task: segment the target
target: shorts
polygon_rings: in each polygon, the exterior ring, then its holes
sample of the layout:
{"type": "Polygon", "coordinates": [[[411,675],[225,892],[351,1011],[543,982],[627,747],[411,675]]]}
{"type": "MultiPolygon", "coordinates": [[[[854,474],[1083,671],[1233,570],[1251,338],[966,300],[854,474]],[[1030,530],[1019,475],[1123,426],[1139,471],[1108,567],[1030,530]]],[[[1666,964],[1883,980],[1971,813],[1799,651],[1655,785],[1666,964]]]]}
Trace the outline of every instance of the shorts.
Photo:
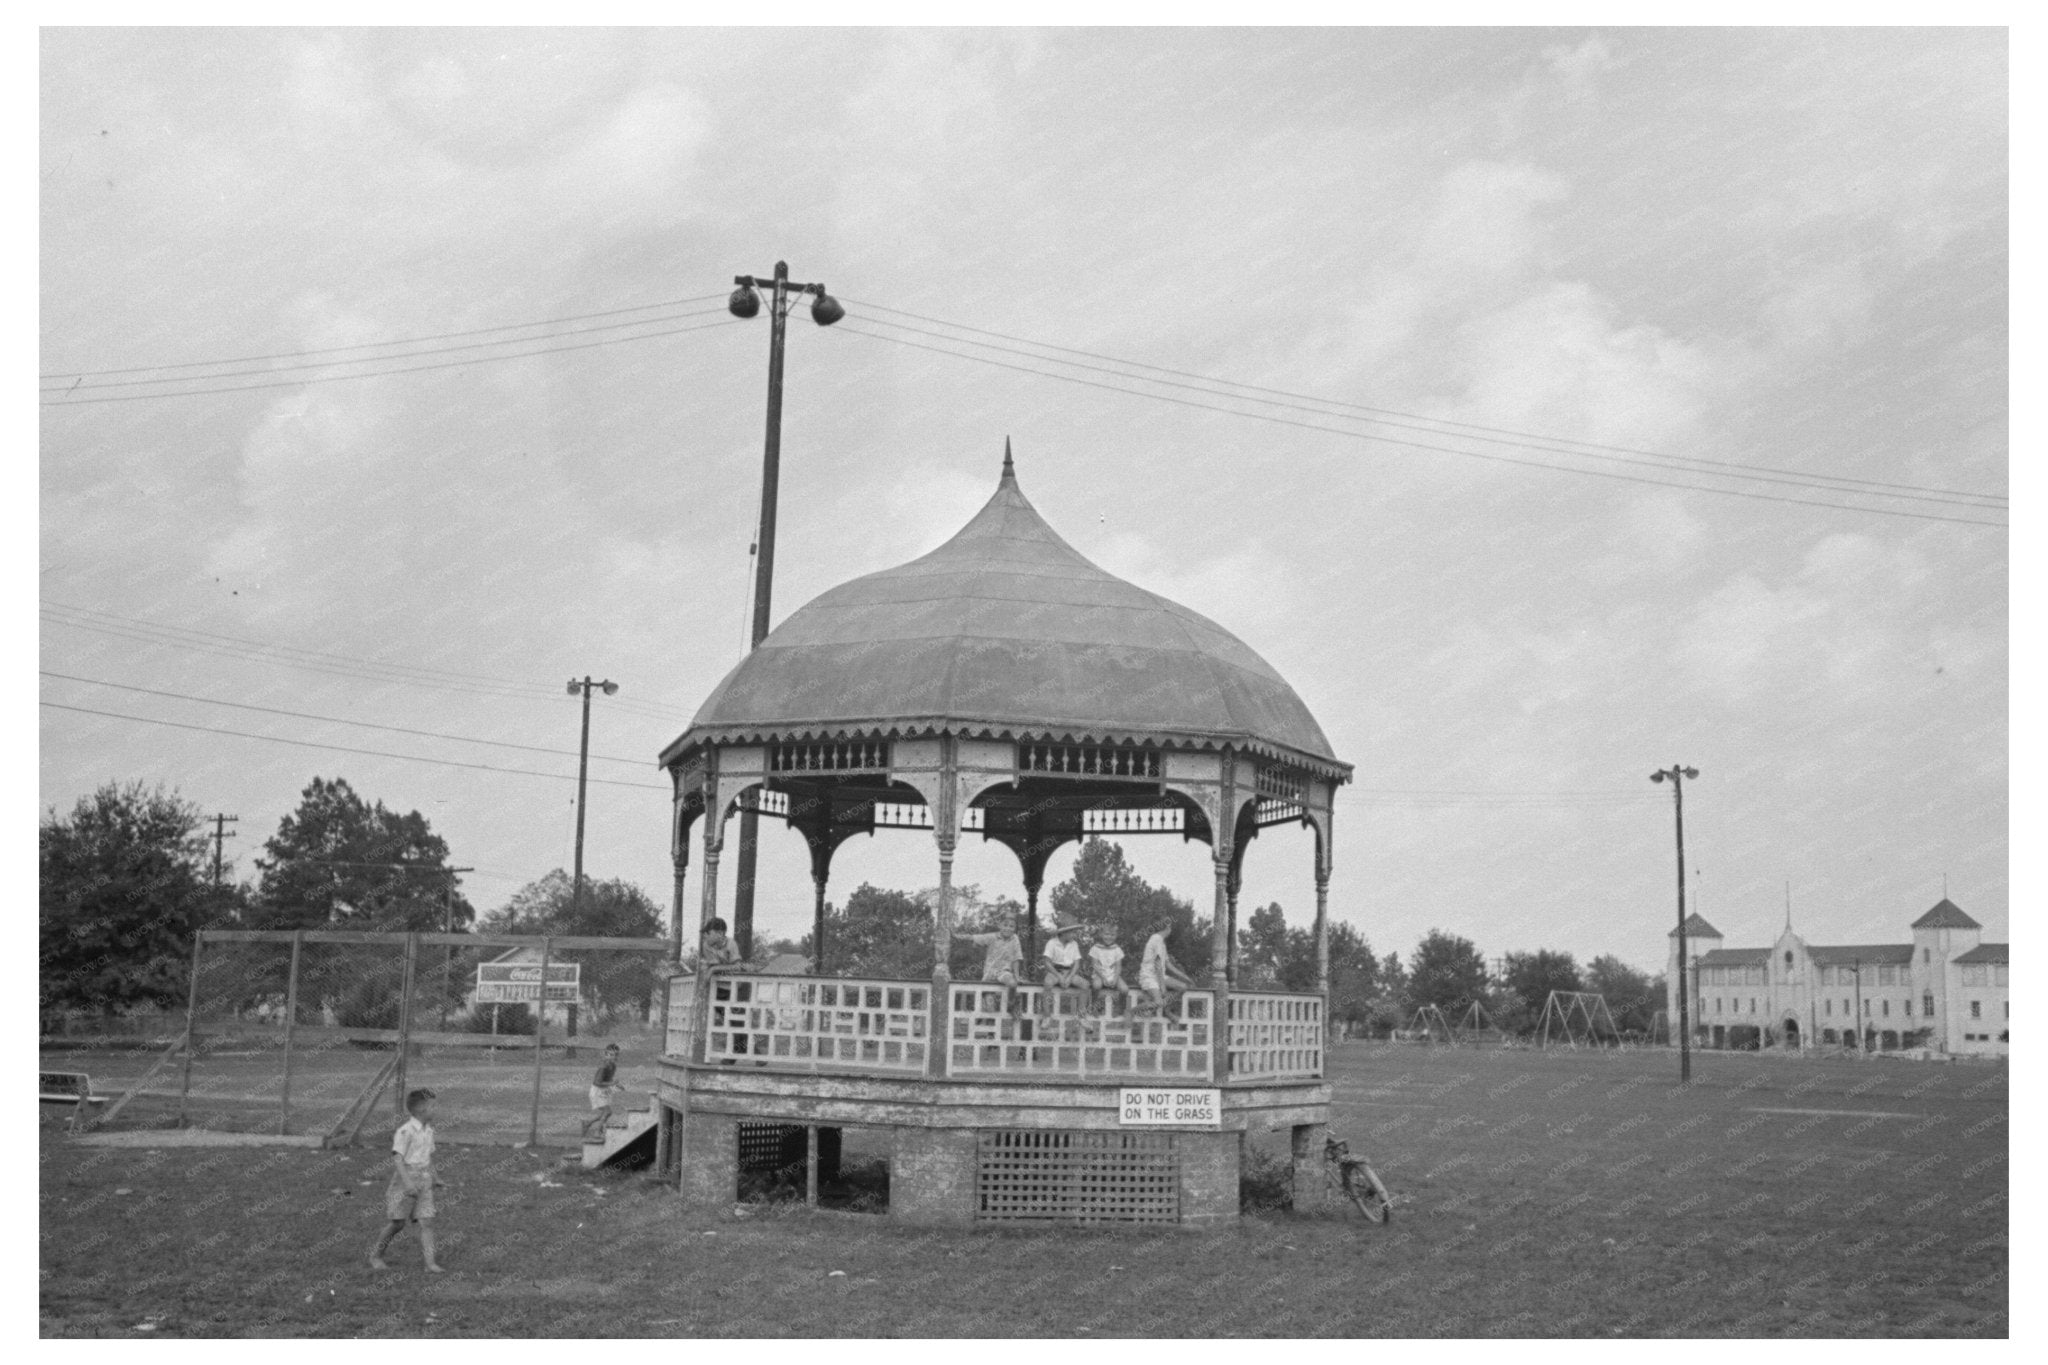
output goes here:
{"type": "Polygon", "coordinates": [[[408,1190],[400,1175],[394,1171],[386,1191],[386,1209],[388,1218],[396,1222],[429,1220],[436,1215],[432,1173],[430,1168],[425,1174],[417,1193],[408,1190]]]}
{"type": "Polygon", "coordinates": [[[589,1106],[593,1111],[610,1108],[612,1104],[612,1089],[592,1084],[588,1092],[589,1106]]]}
{"type": "Polygon", "coordinates": [[[983,976],[983,984],[998,984],[1008,987],[1015,987],[1018,983],[1018,978],[1015,970],[1004,968],[992,976],[983,976]]]}
{"type": "Polygon", "coordinates": [[[1160,993],[1165,989],[1161,974],[1158,970],[1142,969],[1138,976],[1138,988],[1147,992],[1160,993]]]}

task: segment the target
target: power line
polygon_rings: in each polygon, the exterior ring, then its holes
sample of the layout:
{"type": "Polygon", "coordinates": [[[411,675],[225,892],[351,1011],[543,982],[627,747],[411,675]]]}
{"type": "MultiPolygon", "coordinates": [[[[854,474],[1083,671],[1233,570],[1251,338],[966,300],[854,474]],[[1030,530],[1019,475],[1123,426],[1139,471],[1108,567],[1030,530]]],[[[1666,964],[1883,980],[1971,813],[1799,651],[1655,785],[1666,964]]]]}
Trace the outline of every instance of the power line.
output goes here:
{"type": "Polygon", "coordinates": [[[39,406],[64,406],[131,402],[329,383],[407,373],[469,366],[511,359],[579,350],[673,336],[704,329],[734,325],[735,319],[728,317],[687,327],[557,346],[542,347],[503,355],[391,368],[350,374],[208,388],[193,388],[157,394],[141,394],[43,401],[39,406]]]}
{"type": "MultiPolygon", "coordinates": [[[[576,776],[502,767],[321,743],[111,712],[39,700],[40,707],[210,734],[233,736],[304,748],[388,758],[403,761],[512,775],[531,776],[574,783],[576,776]]],[[[665,792],[672,791],[669,786],[612,779],[590,778],[591,782],[665,792]]]]}
{"type": "MultiPolygon", "coordinates": [[[[166,645],[248,662],[272,663],[342,677],[455,691],[473,695],[551,700],[559,696],[558,689],[528,682],[500,679],[416,665],[403,665],[262,642],[224,634],[132,618],[44,599],[41,604],[45,622],[147,643],[166,645]],[[69,620],[51,612],[69,612],[98,620],[69,620]]],[[[636,700],[628,709],[644,717],[673,723],[683,712],[636,700]]]]}
{"type": "Polygon", "coordinates": [[[862,330],[841,322],[829,334],[851,334],[1062,381],[1228,415],[1400,447],[1461,456],[1472,459],[1646,485],[1706,492],[1749,499],[1845,511],[2004,529],[2006,523],[1879,507],[1868,507],[1651,478],[1612,471],[1581,468],[1372,434],[1162,395],[1030,367],[862,330]]]}
{"type": "Polygon", "coordinates": [[[1645,452],[1638,454],[1604,454],[1594,450],[1569,448],[1581,444],[1542,437],[1517,439],[1446,430],[1439,426],[1419,424],[1433,419],[1406,422],[1377,417],[1355,417],[1305,405],[1354,406],[1306,396],[1299,402],[1226,393],[1207,386],[1130,374],[1110,367],[1049,358],[1016,348],[960,339],[926,329],[881,320],[880,325],[935,338],[1110,375],[1140,383],[1162,385],[1242,402],[1250,402],[1342,420],[1376,423],[1398,429],[1674,473],[1747,480],[1795,487],[1821,492],[1874,497],[1887,497],[1992,511],[2002,510],[1980,500],[1994,495],[1960,493],[1951,495],[1947,490],[1924,492],[1882,492],[1869,488],[1841,487],[1843,483],[1871,483],[1829,475],[1801,475],[1786,471],[1721,473],[1713,469],[1692,469],[1674,461],[1692,461],[1734,470],[1749,468],[1723,462],[1645,452]]]}
{"type": "MultiPolygon", "coordinates": [[[[578,751],[565,750],[352,720],[122,684],[39,669],[39,676],[149,695],[280,716],[416,736],[567,757],[578,757],[578,751]]],[[[627,758],[593,753],[589,757],[643,767],[651,766],[652,760],[627,758]]]]}
{"type": "Polygon", "coordinates": [[[483,335],[493,332],[522,330],[687,305],[722,298],[721,293],[534,321],[377,342],[276,353],[93,371],[64,371],[39,374],[39,379],[94,378],[110,375],[144,373],[159,370],[206,368],[222,365],[297,358],[351,351],[409,345],[483,335]]]}
{"type": "MultiPolygon", "coordinates": [[[[2007,496],[1864,479],[1652,451],[1644,449],[1549,436],[1366,405],[1200,374],[1015,336],[875,304],[848,299],[865,309],[914,318],[934,325],[1110,363],[1248,391],[1346,409],[1368,415],[1365,419],[1402,418],[1429,425],[1418,429],[1446,435],[1458,434],[1444,428],[1462,428],[1467,431],[1512,439],[1506,443],[1544,449],[1563,446],[1711,466],[1738,471],[1786,475],[1798,478],[1857,484],[1894,491],[2008,502],[2007,496]]],[[[870,320],[911,331],[922,331],[882,319],[870,320]]],[[[1161,382],[1132,374],[1131,378],[1143,382],[1161,382]]],[[[1033,357],[1053,363],[1068,363],[1050,357],[1033,357]]],[[[964,339],[945,337],[972,345],[964,339]]],[[[1578,453],[1560,449],[1555,453],[1578,453]]]]}
{"type": "Polygon", "coordinates": [[[52,385],[38,391],[46,393],[69,393],[109,388],[204,382],[257,375],[274,375],[291,371],[327,369],[337,365],[370,364],[540,341],[684,320],[724,313],[721,307],[650,318],[601,324],[533,337],[495,339],[359,359],[314,361],[298,364],[277,365],[245,370],[231,370],[186,378],[115,380],[94,384],[52,385]]]}

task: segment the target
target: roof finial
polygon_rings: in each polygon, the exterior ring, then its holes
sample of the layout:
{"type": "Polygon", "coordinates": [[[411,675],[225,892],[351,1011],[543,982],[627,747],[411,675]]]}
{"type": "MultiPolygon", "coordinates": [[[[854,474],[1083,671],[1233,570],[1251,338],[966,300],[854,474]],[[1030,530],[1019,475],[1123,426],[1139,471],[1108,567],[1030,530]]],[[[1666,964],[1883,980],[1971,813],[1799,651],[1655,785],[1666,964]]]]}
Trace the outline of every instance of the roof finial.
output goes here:
{"type": "Polygon", "coordinates": [[[1006,481],[1013,481],[1015,476],[1010,439],[1006,433],[1005,444],[1005,451],[1002,472],[1002,479],[1006,481]]]}

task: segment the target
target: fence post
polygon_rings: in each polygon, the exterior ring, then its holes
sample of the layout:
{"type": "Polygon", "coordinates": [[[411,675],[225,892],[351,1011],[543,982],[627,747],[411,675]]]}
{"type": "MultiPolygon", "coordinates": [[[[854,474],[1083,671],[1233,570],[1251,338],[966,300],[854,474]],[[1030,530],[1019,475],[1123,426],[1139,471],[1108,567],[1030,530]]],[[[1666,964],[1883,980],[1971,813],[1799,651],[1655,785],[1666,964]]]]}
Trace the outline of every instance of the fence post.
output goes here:
{"type": "Polygon", "coordinates": [[[552,935],[543,936],[542,944],[539,998],[536,1003],[534,1022],[533,1080],[528,1148],[537,1148],[542,1084],[543,1042],[549,966],[551,957],[552,935]]]}
{"type": "Polygon", "coordinates": [[[398,1055],[395,1076],[395,1113],[402,1118],[407,1113],[406,1098],[408,1091],[408,1069],[410,1038],[411,1008],[417,945],[417,933],[408,932],[405,939],[399,1017],[398,1055]]]}
{"type": "Polygon", "coordinates": [[[188,991],[187,1023],[184,1035],[184,1056],[176,1125],[182,1129],[186,1124],[187,1104],[191,1080],[195,1039],[195,1024],[203,930],[195,930],[191,973],[188,991]]]}
{"type": "Polygon", "coordinates": [[[297,1001],[303,930],[293,930],[291,936],[291,950],[287,993],[282,1088],[279,1127],[279,1134],[284,1136],[288,1132],[297,1001]]]}

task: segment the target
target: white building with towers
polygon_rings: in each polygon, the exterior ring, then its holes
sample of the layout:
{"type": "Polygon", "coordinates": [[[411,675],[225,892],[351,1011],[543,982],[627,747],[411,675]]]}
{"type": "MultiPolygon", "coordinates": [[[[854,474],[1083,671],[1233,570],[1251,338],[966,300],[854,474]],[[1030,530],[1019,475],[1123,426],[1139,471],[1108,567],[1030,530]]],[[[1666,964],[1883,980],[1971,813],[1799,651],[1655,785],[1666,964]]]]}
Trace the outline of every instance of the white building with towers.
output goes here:
{"type": "MultiPolygon", "coordinates": [[[[1715,1048],[1828,1046],[1877,1051],[1924,1047],[1951,1054],[2006,1055],[2009,1048],[2009,943],[1982,943],[1980,925],[1945,897],[1912,923],[1910,943],[1824,946],[1807,944],[1788,923],[1770,947],[1725,948],[1721,933],[1696,912],[1686,920],[1691,1025],[1695,1044],[1715,1048]]],[[[1678,1020],[1678,931],[1670,932],[1666,972],[1667,1018],[1678,1020]]]]}

